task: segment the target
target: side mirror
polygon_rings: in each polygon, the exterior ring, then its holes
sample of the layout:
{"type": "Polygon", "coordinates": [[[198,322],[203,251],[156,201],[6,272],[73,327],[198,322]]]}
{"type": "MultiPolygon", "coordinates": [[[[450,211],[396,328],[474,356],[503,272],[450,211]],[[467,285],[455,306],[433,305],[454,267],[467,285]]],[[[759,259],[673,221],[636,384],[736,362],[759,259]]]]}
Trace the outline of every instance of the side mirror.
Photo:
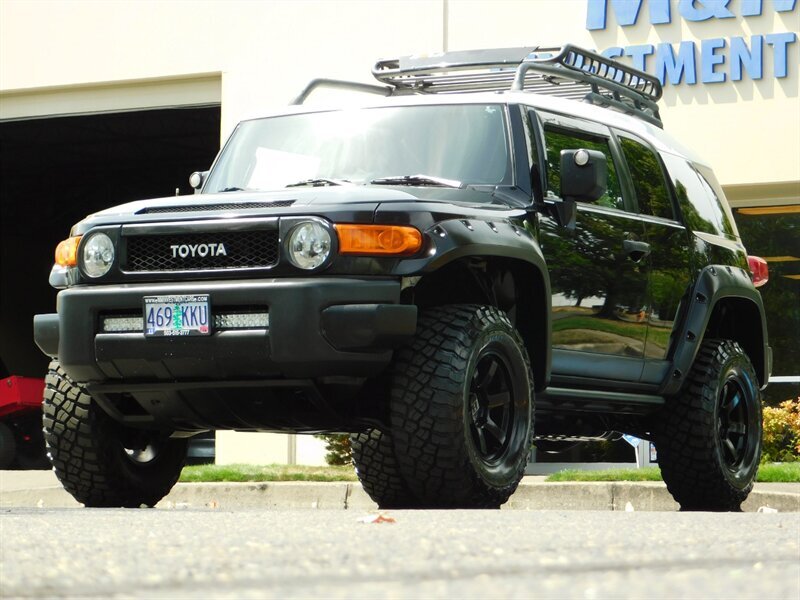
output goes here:
{"type": "Polygon", "coordinates": [[[560,151],[560,195],[563,200],[594,202],[604,195],[607,189],[607,161],[605,155],[600,151],[581,149],[570,149],[560,151]]]}
{"type": "Polygon", "coordinates": [[[199,193],[210,171],[206,171],[200,172],[196,171],[191,174],[189,178],[189,182],[191,187],[195,189],[195,193],[199,193]]]}

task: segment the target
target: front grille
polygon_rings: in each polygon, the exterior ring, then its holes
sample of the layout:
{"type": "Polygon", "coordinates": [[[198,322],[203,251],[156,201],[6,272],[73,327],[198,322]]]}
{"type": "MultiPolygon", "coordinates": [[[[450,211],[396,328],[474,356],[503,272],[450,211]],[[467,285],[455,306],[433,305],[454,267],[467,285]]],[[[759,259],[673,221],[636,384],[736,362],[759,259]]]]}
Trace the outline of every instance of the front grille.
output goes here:
{"type": "Polygon", "coordinates": [[[294,204],[295,200],[280,200],[282,201],[264,202],[221,203],[209,204],[187,205],[152,207],[146,207],[135,214],[177,213],[185,212],[208,211],[240,210],[289,207],[294,204]]]}
{"type": "Polygon", "coordinates": [[[157,235],[141,235],[126,237],[127,253],[122,269],[128,272],[145,272],[253,268],[268,268],[276,265],[279,259],[278,230],[251,230],[245,231],[157,235]]]}

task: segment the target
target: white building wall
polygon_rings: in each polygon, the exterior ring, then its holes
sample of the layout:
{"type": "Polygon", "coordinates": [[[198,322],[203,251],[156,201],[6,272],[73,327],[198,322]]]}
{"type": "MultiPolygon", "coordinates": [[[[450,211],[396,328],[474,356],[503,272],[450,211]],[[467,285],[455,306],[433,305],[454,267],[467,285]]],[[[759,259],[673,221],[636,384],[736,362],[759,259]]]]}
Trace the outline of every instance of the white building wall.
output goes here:
{"type": "MultiPolygon", "coordinates": [[[[596,32],[586,29],[587,3],[601,0],[356,0],[243,1],[187,0],[166,2],[123,0],[3,0],[0,4],[0,118],[4,118],[3,103],[26,92],[89,84],[172,78],[221,73],[223,139],[242,116],[287,103],[310,78],[318,76],[370,80],[369,68],[377,58],[466,48],[558,45],[567,41],[598,49],[636,44],[701,40],[800,31],[800,9],[777,13],[773,7],[787,0],[764,0],[760,17],[741,17],[745,0],[731,0],[728,6],[734,18],[690,22],[682,17],[677,0],[671,0],[672,23],[651,26],[649,19],[650,0],[643,0],[636,25],[619,28],[614,10],[608,10],[607,28],[596,32]]],[[[662,106],[667,128],[688,145],[709,156],[724,185],[800,181],[800,78],[798,74],[798,40],[788,46],[788,77],[775,79],[771,47],[765,47],[763,79],[711,84],[667,86],[662,106]]],[[[726,61],[715,70],[726,73],[730,67],[726,61]]]]}
{"type": "MultiPolygon", "coordinates": [[[[779,13],[773,8],[788,1],[763,0],[761,16],[742,17],[745,0],[729,1],[732,18],[692,22],[682,18],[677,0],[670,0],[671,24],[650,25],[650,10],[659,0],[643,0],[637,24],[620,28],[615,12],[609,9],[606,29],[590,31],[586,25],[588,3],[602,0],[175,0],[1,0],[0,5],[0,119],[221,101],[223,140],[240,118],[285,104],[314,76],[371,81],[370,68],[376,59],[408,54],[484,47],[555,46],[567,42],[598,49],[639,44],[704,40],[800,31],[800,9],[779,13]]],[[[756,199],[795,202],[800,194],[800,80],[798,62],[800,42],[788,46],[787,78],[774,77],[772,53],[765,48],[762,79],[708,84],[666,86],[661,112],[668,131],[709,159],[722,183],[743,203],[756,199]]],[[[286,436],[239,435],[223,432],[217,437],[220,462],[321,461],[320,441],[303,435],[293,447],[286,436]]],[[[727,73],[727,61],[716,69],[727,73]]]]}
{"type": "Polygon", "coordinates": [[[254,433],[250,432],[246,433],[227,431],[219,431],[216,435],[216,464],[291,464],[317,466],[325,465],[325,442],[311,435],[297,435],[254,433]]]}

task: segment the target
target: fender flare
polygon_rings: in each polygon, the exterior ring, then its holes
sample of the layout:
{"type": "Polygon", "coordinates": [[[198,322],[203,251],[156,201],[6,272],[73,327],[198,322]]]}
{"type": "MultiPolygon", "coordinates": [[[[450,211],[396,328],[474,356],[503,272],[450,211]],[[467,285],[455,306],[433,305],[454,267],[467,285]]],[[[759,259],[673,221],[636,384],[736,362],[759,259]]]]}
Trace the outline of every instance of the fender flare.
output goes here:
{"type": "MultiPolygon", "coordinates": [[[[534,270],[540,278],[541,288],[541,305],[544,309],[536,329],[541,341],[539,345],[544,355],[544,364],[536,388],[540,389],[549,383],[552,357],[551,348],[551,288],[548,267],[538,242],[534,226],[529,220],[515,221],[508,219],[491,220],[483,218],[458,218],[438,222],[425,231],[425,235],[433,241],[433,249],[420,258],[401,261],[394,274],[405,276],[421,276],[430,275],[458,260],[472,257],[509,259],[534,270]]],[[[537,320],[535,314],[531,320],[537,320]]]]}
{"type": "Polygon", "coordinates": [[[702,269],[687,300],[688,304],[684,318],[677,332],[677,337],[672,352],[672,367],[659,392],[666,396],[673,395],[679,392],[694,362],[705,335],[707,327],[715,309],[722,300],[737,299],[751,304],[758,315],[760,329],[758,353],[750,357],[759,378],[762,390],[767,384],[771,370],[772,356],[768,341],[766,319],[761,295],[753,285],[749,273],[743,268],[725,265],[709,265],[702,269]]]}

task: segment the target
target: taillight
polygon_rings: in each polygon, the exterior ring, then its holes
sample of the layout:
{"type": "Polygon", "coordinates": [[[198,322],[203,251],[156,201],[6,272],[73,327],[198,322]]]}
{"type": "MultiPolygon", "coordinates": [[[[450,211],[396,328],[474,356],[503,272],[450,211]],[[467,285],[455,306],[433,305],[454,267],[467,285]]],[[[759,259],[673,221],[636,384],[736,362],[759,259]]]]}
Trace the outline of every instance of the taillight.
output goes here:
{"type": "Polygon", "coordinates": [[[749,267],[751,272],[751,276],[755,287],[760,287],[767,283],[769,279],[768,264],[766,260],[757,256],[748,256],[747,258],[749,267]]]}

